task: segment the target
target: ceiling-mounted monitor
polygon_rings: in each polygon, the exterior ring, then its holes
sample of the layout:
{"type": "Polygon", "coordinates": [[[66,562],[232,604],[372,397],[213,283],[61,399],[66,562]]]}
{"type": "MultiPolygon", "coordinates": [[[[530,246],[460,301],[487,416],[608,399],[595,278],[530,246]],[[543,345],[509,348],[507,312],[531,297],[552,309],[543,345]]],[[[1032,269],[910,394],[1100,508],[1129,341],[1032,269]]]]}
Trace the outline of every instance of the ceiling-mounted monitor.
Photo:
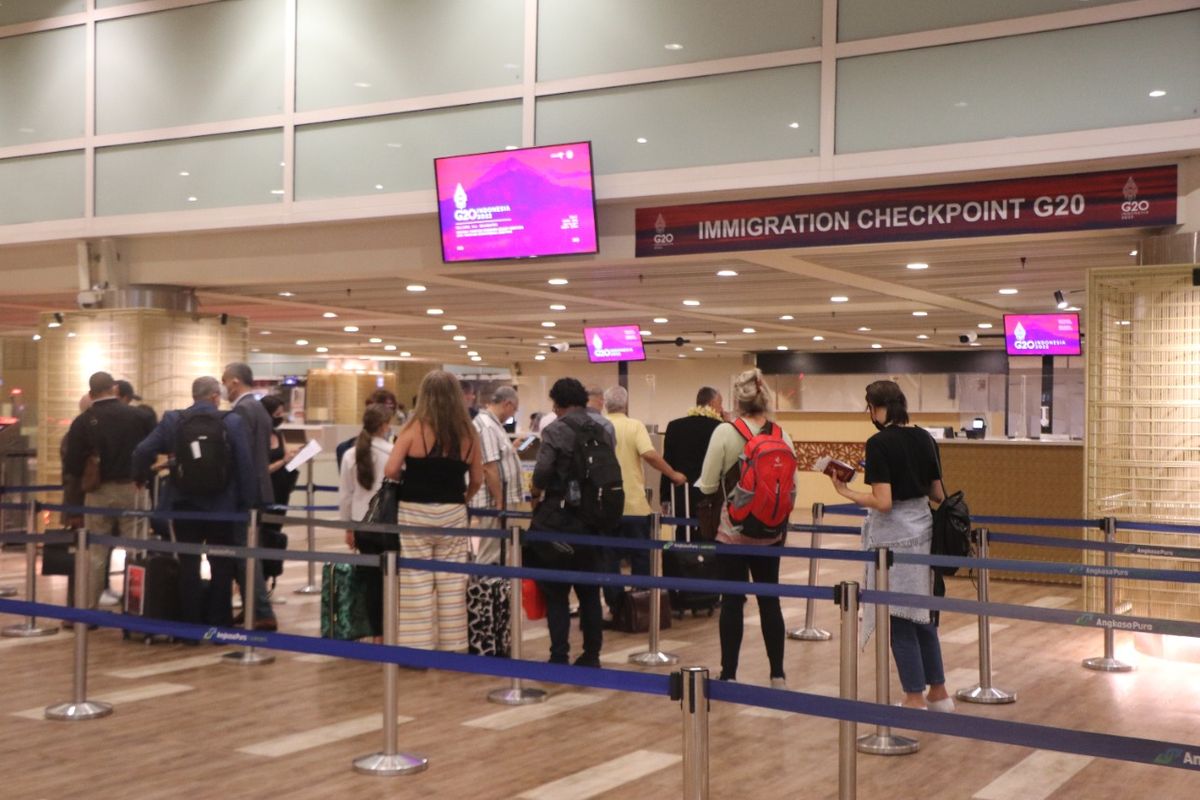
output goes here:
{"type": "Polygon", "coordinates": [[[645,360],[645,352],[639,326],[635,325],[621,325],[602,327],[588,327],[584,329],[584,339],[590,363],[598,363],[645,360]]]}
{"type": "Polygon", "coordinates": [[[443,260],[448,263],[598,253],[593,173],[590,142],[577,142],[434,159],[443,260]]]}
{"type": "Polygon", "coordinates": [[[1006,353],[1011,356],[1077,356],[1081,354],[1081,340],[1078,313],[1063,313],[1004,315],[1006,353]]]}

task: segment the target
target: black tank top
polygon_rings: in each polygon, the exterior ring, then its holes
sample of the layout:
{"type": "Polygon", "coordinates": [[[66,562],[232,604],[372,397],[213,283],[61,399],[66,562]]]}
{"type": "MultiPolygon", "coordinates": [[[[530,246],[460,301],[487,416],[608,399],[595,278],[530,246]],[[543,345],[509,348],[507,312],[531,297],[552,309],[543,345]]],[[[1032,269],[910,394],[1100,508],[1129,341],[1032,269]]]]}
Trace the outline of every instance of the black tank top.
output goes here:
{"type": "Polygon", "coordinates": [[[443,452],[439,442],[435,441],[433,447],[428,449],[425,457],[407,457],[399,494],[400,501],[427,503],[453,503],[460,504],[465,503],[466,477],[469,467],[468,463],[460,458],[432,454],[443,452]]]}

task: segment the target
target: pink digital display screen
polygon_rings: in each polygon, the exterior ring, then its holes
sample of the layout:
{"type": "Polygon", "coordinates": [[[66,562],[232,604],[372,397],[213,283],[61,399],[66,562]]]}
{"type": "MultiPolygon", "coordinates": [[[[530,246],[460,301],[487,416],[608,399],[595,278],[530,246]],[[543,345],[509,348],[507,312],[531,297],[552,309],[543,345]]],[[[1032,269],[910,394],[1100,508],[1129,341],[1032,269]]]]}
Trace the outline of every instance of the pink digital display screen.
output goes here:
{"type": "Polygon", "coordinates": [[[598,251],[591,150],[589,141],[435,159],[435,169],[443,260],[449,262],[509,259],[594,253],[598,251]]]}
{"type": "Polygon", "coordinates": [[[1076,356],[1081,354],[1081,342],[1078,313],[1050,313],[1048,314],[1004,315],[1006,351],[1008,355],[1019,356],[1076,356]]]}
{"type": "Polygon", "coordinates": [[[645,352],[639,327],[635,325],[622,325],[618,326],[584,328],[584,335],[589,361],[595,363],[630,361],[641,361],[645,359],[645,352]]]}

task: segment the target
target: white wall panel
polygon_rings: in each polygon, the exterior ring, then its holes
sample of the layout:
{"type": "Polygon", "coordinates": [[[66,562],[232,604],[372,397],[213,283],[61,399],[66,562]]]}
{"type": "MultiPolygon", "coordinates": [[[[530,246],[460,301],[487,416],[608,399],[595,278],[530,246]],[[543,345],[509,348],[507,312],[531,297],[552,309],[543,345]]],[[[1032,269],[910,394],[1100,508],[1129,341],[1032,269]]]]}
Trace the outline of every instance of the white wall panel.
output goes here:
{"type": "Polygon", "coordinates": [[[0,39],[0,147],[77,137],[84,133],[85,31],[83,26],[67,28],[0,39]]]}
{"type": "Polygon", "coordinates": [[[82,217],[84,212],[84,158],[82,150],[47,155],[0,160],[0,225],[82,217]]]}

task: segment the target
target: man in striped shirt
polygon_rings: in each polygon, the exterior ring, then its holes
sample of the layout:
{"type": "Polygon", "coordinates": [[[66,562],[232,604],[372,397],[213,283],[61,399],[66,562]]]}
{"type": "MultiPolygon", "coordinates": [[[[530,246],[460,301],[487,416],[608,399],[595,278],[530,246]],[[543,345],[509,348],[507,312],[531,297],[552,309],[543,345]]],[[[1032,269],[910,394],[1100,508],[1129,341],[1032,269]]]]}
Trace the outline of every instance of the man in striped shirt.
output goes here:
{"type": "MultiPolygon", "coordinates": [[[[504,422],[516,413],[518,406],[518,394],[512,387],[502,386],[494,391],[487,406],[472,420],[480,436],[483,470],[483,485],[469,503],[471,508],[500,510],[515,509],[524,499],[520,462],[503,426],[504,422]]],[[[499,539],[489,538],[478,542],[476,561],[480,563],[499,563],[499,539]]],[[[500,523],[493,517],[473,517],[473,527],[497,527],[500,523]]]]}

